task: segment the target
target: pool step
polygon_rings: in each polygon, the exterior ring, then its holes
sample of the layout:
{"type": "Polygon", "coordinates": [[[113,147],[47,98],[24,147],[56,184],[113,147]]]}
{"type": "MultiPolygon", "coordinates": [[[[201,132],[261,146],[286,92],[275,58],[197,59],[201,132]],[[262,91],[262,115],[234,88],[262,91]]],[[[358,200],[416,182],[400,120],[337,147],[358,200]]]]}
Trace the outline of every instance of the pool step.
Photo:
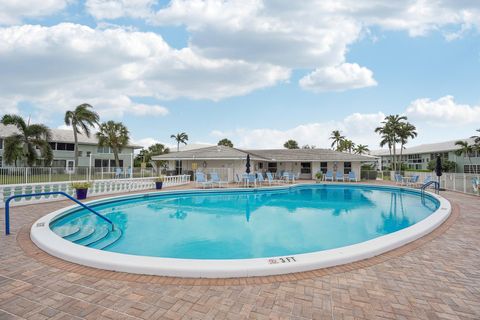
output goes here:
{"type": "Polygon", "coordinates": [[[73,225],[66,225],[54,228],[53,229],[54,233],[63,238],[74,235],[80,231],[80,227],[73,225]]]}
{"type": "Polygon", "coordinates": [[[74,241],[72,242],[74,242],[81,245],[87,246],[103,239],[107,236],[109,232],[109,228],[107,227],[96,227],[94,233],[92,234],[88,237],[74,241]]]}
{"type": "Polygon", "coordinates": [[[89,247],[102,250],[112,245],[118,240],[122,237],[122,233],[121,229],[117,228],[116,227],[113,231],[109,230],[109,232],[107,236],[100,240],[89,245],[87,246],[89,247]]]}
{"type": "Polygon", "coordinates": [[[91,226],[82,226],[81,231],[70,236],[64,237],[66,239],[70,241],[75,242],[86,238],[91,236],[95,231],[95,228],[91,226]]]}

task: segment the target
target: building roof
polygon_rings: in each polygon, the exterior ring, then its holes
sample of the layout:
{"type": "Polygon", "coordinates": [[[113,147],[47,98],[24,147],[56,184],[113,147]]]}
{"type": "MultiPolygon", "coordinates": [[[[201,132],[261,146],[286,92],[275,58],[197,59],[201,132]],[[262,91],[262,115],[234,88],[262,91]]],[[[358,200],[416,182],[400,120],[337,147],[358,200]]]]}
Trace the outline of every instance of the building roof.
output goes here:
{"type": "MultiPolygon", "coordinates": [[[[461,141],[466,141],[470,144],[474,143],[474,138],[468,138],[466,139],[460,139],[447,141],[438,143],[424,144],[404,149],[402,153],[405,155],[413,154],[430,153],[446,152],[451,151],[458,150],[460,146],[456,146],[454,142],[461,141]]],[[[380,150],[376,150],[371,152],[372,155],[379,156],[384,156],[389,155],[389,149],[384,149],[380,150]]],[[[399,153],[399,148],[397,148],[397,153],[399,153]]]]}
{"type": "MultiPolygon", "coordinates": [[[[73,130],[57,129],[50,129],[52,134],[51,142],[60,142],[73,143],[74,139],[73,130]]],[[[0,137],[3,138],[10,136],[19,132],[15,126],[11,125],[6,126],[0,123],[0,137]]],[[[83,134],[78,134],[78,140],[79,144],[98,145],[98,140],[94,134],[90,134],[90,138],[83,134]]],[[[137,149],[142,147],[142,146],[130,144],[127,146],[137,149]]]]}
{"type": "Polygon", "coordinates": [[[156,160],[242,160],[246,158],[249,153],[251,160],[280,162],[297,161],[374,161],[377,159],[372,156],[359,155],[340,152],[327,149],[291,149],[245,150],[221,146],[212,146],[199,149],[182,151],[174,153],[155,156],[151,159],[156,160]]]}

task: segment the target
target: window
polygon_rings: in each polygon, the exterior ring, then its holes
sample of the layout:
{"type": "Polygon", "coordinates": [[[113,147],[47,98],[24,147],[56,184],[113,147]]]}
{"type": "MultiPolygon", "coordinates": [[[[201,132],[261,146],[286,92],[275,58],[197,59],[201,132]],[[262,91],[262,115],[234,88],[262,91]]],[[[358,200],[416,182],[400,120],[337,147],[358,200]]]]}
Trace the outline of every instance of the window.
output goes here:
{"type": "Polygon", "coordinates": [[[326,162],[321,162],[320,165],[320,171],[325,174],[328,170],[328,163],[326,162]]]}
{"type": "Polygon", "coordinates": [[[52,163],[52,167],[60,167],[65,168],[66,166],[66,160],[53,160],[52,163]]]}
{"type": "MultiPolygon", "coordinates": [[[[112,168],[116,168],[116,165],[115,160],[110,160],[110,167],[112,168]]],[[[123,167],[123,160],[119,160],[119,167],[123,167]]]]}
{"type": "Polygon", "coordinates": [[[3,139],[0,139],[0,149],[3,149],[3,139]]]}
{"type": "Polygon", "coordinates": [[[0,167],[3,167],[3,159],[0,155],[0,167]]]}
{"type": "Polygon", "coordinates": [[[75,151],[75,145],[72,143],[67,143],[66,146],[66,150],[69,151],[75,151]]]}
{"type": "Polygon", "coordinates": [[[277,163],[275,162],[269,162],[268,165],[268,172],[275,173],[277,172],[277,163]]]}
{"type": "Polygon", "coordinates": [[[344,174],[349,174],[352,170],[352,166],[351,162],[345,162],[344,165],[344,174]]]}
{"type": "Polygon", "coordinates": [[[464,165],[464,173],[471,173],[476,174],[480,173],[480,165],[464,165]]]}
{"type": "Polygon", "coordinates": [[[86,157],[90,157],[91,156],[91,152],[89,151],[86,152],[86,157]]]}
{"type": "Polygon", "coordinates": [[[258,162],[258,167],[259,169],[263,169],[263,164],[261,161],[259,164],[258,162]]]}
{"type": "Polygon", "coordinates": [[[49,142],[50,146],[52,150],[56,150],[56,143],[54,142],[49,142]]]}
{"type": "Polygon", "coordinates": [[[94,164],[95,167],[100,168],[108,168],[109,161],[106,159],[95,159],[94,164]]]}
{"type": "Polygon", "coordinates": [[[311,163],[309,162],[301,162],[301,173],[304,174],[311,174],[311,163]]]}
{"type": "Polygon", "coordinates": [[[176,173],[177,175],[182,173],[182,161],[180,160],[176,160],[175,163],[175,167],[176,173]]]}
{"type": "Polygon", "coordinates": [[[111,153],[110,147],[106,146],[98,146],[97,151],[99,153],[111,153]]]}

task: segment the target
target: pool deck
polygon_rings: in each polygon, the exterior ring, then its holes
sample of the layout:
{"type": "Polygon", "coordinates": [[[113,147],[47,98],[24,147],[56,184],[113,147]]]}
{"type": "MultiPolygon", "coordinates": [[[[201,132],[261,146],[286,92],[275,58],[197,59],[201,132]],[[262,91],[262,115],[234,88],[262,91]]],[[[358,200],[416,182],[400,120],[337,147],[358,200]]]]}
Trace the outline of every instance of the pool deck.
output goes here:
{"type": "MultiPolygon", "coordinates": [[[[36,248],[30,240],[28,231],[34,221],[49,212],[70,205],[66,200],[35,205],[13,207],[11,214],[12,235],[4,236],[4,211],[0,212],[0,224],[2,231],[0,238],[0,319],[232,319],[480,319],[480,198],[453,192],[440,192],[453,204],[453,213],[445,223],[431,234],[400,248],[370,259],[342,266],[314,271],[281,276],[237,279],[186,279],[136,275],[106,271],[80,266],[52,257],[36,248]]],[[[181,189],[193,187],[184,185],[181,189]]]]}

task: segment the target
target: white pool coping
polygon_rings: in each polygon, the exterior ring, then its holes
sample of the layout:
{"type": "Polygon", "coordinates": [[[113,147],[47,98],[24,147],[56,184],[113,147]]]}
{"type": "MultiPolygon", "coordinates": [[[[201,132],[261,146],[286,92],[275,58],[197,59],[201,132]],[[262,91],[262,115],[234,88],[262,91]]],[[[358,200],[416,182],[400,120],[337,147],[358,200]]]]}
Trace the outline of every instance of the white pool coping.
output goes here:
{"type": "MultiPolygon", "coordinates": [[[[182,259],[132,255],[99,250],[76,244],[62,238],[54,233],[49,226],[52,220],[79,206],[75,205],[52,212],[37,220],[31,227],[31,239],[42,250],[56,257],[79,264],[91,267],[109,270],[139,274],[178,277],[201,278],[227,278],[275,275],[307,271],[341,265],[373,257],[402,246],[430,233],[444,222],[449,216],[451,212],[451,205],[449,201],[438,195],[426,191],[430,195],[437,199],[440,203],[439,209],[424,219],[413,225],[401,230],[363,242],[339,248],[310,253],[298,254],[286,257],[275,257],[248,259],[216,260],[198,259],[182,259]]],[[[222,192],[222,189],[209,190],[188,189],[145,193],[144,196],[182,194],[193,192],[222,192]]],[[[305,184],[292,185],[258,189],[223,189],[228,192],[236,191],[253,192],[260,190],[286,189],[301,186],[309,186],[305,184]]],[[[135,198],[143,195],[135,194],[134,195],[111,197],[87,202],[86,205],[118,199],[135,198]]],[[[366,184],[353,184],[359,186],[390,189],[395,188],[419,192],[412,188],[366,184]]]]}

